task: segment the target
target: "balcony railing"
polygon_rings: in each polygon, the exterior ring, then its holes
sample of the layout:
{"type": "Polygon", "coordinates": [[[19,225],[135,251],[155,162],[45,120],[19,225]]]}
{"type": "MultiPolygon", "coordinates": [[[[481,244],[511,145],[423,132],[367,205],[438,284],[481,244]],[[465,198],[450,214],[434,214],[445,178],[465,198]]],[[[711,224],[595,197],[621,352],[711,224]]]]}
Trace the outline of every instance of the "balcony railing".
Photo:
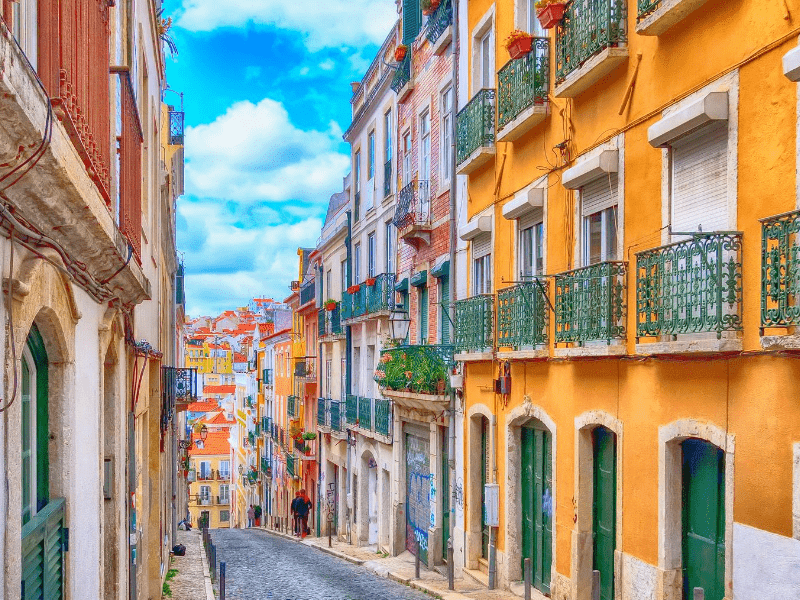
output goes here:
{"type": "Polygon", "coordinates": [[[395,294],[394,289],[396,278],[395,273],[383,273],[376,276],[374,285],[370,286],[362,285],[362,287],[366,287],[366,313],[371,314],[383,311],[391,311],[394,307],[394,302],[395,294]]]}
{"type": "Polygon", "coordinates": [[[385,399],[375,399],[374,404],[374,431],[378,434],[388,436],[391,425],[391,410],[390,401],[385,399]]]}
{"type": "Polygon", "coordinates": [[[216,498],[216,504],[219,505],[226,505],[230,504],[230,497],[228,496],[221,496],[217,495],[216,498]]]}
{"type": "Polygon", "coordinates": [[[288,416],[293,417],[297,417],[297,400],[298,400],[297,396],[291,395],[287,397],[287,410],[288,416]]]}
{"type": "Polygon", "coordinates": [[[323,337],[326,333],[326,319],[327,311],[323,310],[319,310],[317,314],[318,324],[318,337],[323,337]]]}
{"type": "Polygon", "coordinates": [[[388,197],[392,192],[392,175],[393,171],[392,166],[392,162],[391,158],[385,162],[384,169],[384,197],[388,197]]]}
{"type": "Polygon", "coordinates": [[[300,306],[304,305],[314,300],[315,298],[315,281],[313,280],[301,286],[300,293],[300,306]]]}
{"type": "Polygon", "coordinates": [[[638,10],[637,19],[637,23],[644,19],[656,10],[661,4],[662,0],[638,0],[637,5],[638,10]]]}
{"type": "Polygon", "coordinates": [[[481,89],[456,116],[456,160],[459,165],[467,160],[474,151],[483,146],[493,146],[495,141],[495,89],[481,89]]]}
{"type": "Polygon", "coordinates": [[[510,60],[498,73],[498,130],[515,119],[524,111],[534,105],[544,105],[547,101],[549,86],[549,39],[545,37],[534,38],[532,50],[522,58],[510,60]]]}
{"type": "Polygon", "coordinates": [[[457,351],[478,352],[491,350],[493,346],[493,299],[491,294],[485,294],[458,301],[455,305],[455,346],[457,351]]]}
{"type": "Polygon", "coordinates": [[[431,197],[430,182],[426,180],[414,180],[403,187],[400,191],[394,217],[392,222],[399,230],[413,225],[428,224],[431,220],[431,197]]]}
{"type": "Polygon", "coordinates": [[[430,43],[434,44],[452,22],[453,18],[453,10],[451,0],[443,0],[437,9],[430,17],[428,21],[426,36],[430,43]]]}
{"type": "Polygon", "coordinates": [[[406,391],[423,394],[442,394],[449,391],[449,373],[453,363],[454,346],[449,345],[407,345],[381,351],[381,358],[375,373],[375,381],[385,390],[406,391]]]}
{"type": "Polygon", "coordinates": [[[580,67],[589,59],[607,48],[621,46],[626,43],[626,2],[622,0],[573,0],[567,4],[561,23],[556,28],[556,83],[561,83],[574,71],[580,67]]]}
{"type": "Polygon", "coordinates": [[[515,285],[498,291],[497,296],[497,347],[511,347],[517,350],[524,348],[531,348],[548,343],[549,306],[546,298],[547,280],[538,280],[515,285]]]}
{"type": "Polygon", "coordinates": [[[637,299],[637,339],[641,337],[716,332],[719,339],[723,331],[737,331],[742,329],[741,305],[742,297],[742,235],[738,232],[715,232],[695,235],[692,239],[637,253],[636,295],[637,299]]]}
{"type": "Polygon", "coordinates": [[[317,425],[323,427],[327,425],[326,416],[326,398],[318,398],[317,415],[317,425]]]}
{"type": "Polygon", "coordinates": [[[627,337],[625,324],[626,314],[627,267],[625,262],[604,262],[556,275],[555,280],[555,310],[556,320],[555,339],[556,343],[581,343],[591,341],[603,340],[610,344],[612,340],[623,340],[627,337]]]}
{"type": "Polygon", "coordinates": [[[354,425],[357,423],[358,415],[358,400],[357,396],[352,395],[348,394],[345,401],[345,413],[346,423],[349,425],[354,425]]]}
{"type": "Polygon", "coordinates": [[[372,430],[373,426],[372,421],[372,399],[364,397],[359,397],[358,402],[358,426],[363,429],[368,430],[372,430]]]}
{"type": "Polygon", "coordinates": [[[286,466],[287,472],[290,477],[295,477],[297,474],[297,461],[295,457],[290,454],[286,454],[286,466]]]}
{"type": "Polygon", "coordinates": [[[395,93],[399,93],[406,84],[410,81],[411,75],[411,51],[409,49],[404,60],[400,62],[394,74],[390,87],[395,93]]]}
{"type": "Polygon", "coordinates": [[[184,111],[169,110],[169,145],[184,145],[184,111]]]}
{"type": "Polygon", "coordinates": [[[341,402],[332,400],[329,401],[330,415],[330,424],[331,430],[338,432],[342,430],[341,416],[341,402]]]}
{"type": "Polygon", "coordinates": [[[787,328],[800,324],[800,211],[795,211],[762,220],[762,261],[761,322],[762,332],[765,327],[787,328]]]}

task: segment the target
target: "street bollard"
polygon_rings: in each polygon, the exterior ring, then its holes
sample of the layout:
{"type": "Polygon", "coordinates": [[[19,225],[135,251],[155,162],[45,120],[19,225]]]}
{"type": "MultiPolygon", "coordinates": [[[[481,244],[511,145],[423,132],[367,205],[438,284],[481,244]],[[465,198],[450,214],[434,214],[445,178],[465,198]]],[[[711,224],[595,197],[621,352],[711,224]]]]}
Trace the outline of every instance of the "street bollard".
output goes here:
{"type": "Polygon", "coordinates": [[[220,564],[220,571],[219,586],[220,600],[225,600],[226,570],[226,564],[223,560],[220,564]]]}
{"type": "Polygon", "coordinates": [[[704,589],[699,587],[697,587],[693,589],[693,600],[705,600],[705,596],[704,589]]]}
{"type": "Polygon", "coordinates": [[[532,569],[532,558],[524,558],[524,574],[523,572],[524,579],[524,600],[531,600],[532,569]]]}
{"type": "Polygon", "coordinates": [[[488,589],[493,591],[496,587],[496,548],[492,543],[489,547],[489,566],[488,589]]]}
{"type": "Polygon", "coordinates": [[[329,520],[328,525],[328,547],[332,549],[332,524],[329,520]]]}
{"type": "Polygon", "coordinates": [[[452,537],[448,539],[447,546],[448,577],[448,590],[454,590],[454,551],[453,546],[452,537]]]}
{"type": "Polygon", "coordinates": [[[593,570],[592,575],[592,600],[600,600],[601,594],[601,574],[599,570],[593,570]]]}
{"type": "Polygon", "coordinates": [[[420,580],[420,543],[418,539],[416,546],[415,567],[415,578],[420,580]]]}
{"type": "Polygon", "coordinates": [[[216,545],[212,543],[210,547],[211,547],[211,553],[212,555],[211,562],[213,574],[212,577],[215,581],[217,578],[216,545]]]}

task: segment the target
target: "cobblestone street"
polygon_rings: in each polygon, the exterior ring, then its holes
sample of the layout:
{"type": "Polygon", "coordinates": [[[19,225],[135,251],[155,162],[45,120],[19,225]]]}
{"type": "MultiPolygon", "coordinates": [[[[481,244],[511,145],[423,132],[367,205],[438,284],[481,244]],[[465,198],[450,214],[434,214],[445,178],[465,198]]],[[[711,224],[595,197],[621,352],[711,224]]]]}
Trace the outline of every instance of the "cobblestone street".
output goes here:
{"type": "Polygon", "coordinates": [[[226,599],[231,600],[415,600],[431,597],[423,593],[377,575],[363,568],[309,547],[262,531],[234,529],[216,529],[211,532],[213,540],[217,547],[217,560],[226,562],[226,599]]]}

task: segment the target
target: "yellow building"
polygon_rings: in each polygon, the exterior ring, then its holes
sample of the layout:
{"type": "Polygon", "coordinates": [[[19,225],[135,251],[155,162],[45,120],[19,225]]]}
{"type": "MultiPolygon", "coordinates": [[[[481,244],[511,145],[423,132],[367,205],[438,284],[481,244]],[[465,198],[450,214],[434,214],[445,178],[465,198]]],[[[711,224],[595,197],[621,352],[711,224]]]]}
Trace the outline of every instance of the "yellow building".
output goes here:
{"type": "Polygon", "coordinates": [[[189,452],[190,474],[189,509],[193,526],[202,527],[204,522],[208,528],[229,527],[231,507],[230,496],[231,468],[230,456],[229,431],[227,429],[220,431],[209,431],[206,440],[201,440],[199,434],[192,434],[193,445],[189,452]]]}
{"type": "Polygon", "coordinates": [[[233,374],[233,352],[228,342],[218,343],[208,338],[193,338],[188,340],[185,346],[185,362],[188,367],[197,368],[200,374],[210,373],[233,374]]]}
{"type": "Polygon", "coordinates": [[[464,73],[457,122],[457,170],[468,179],[459,232],[465,257],[458,266],[467,291],[456,304],[456,352],[464,373],[465,559],[467,574],[486,582],[492,546],[496,548],[497,584],[505,588],[522,579],[523,558],[532,558],[535,597],[589,599],[593,569],[601,572],[601,598],[678,600],[703,587],[706,600],[797,597],[800,546],[800,411],[796,354],[798,229],[798,96],[797,3],[676,0],[572,0],[554,29],[540,29],[532,2],[469,0],[460,17],[469,39],[460,40],[464,73]],[[534,34],[531,52],[511,61],[502,42],[515,28],[534,34]],[[497,523],[483,505],[492,506],[495,483],[500,491],[497,523]]]}

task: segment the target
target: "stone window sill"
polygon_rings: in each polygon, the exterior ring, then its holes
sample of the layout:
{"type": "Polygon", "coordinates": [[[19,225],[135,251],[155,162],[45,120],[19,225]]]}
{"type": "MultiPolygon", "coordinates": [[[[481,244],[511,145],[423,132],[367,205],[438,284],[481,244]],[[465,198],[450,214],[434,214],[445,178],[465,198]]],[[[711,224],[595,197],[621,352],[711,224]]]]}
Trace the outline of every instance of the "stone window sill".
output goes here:
{"type": "Polygon", "coordinates": [[[549,113],[549,107],[547,102],[540,104],[535,104],[522,111],[515,119],[508,123],[501,129],[497,132],[497,141],[512,142],[518,139],[524,135],[534,127],[546,119],[549,113]]]}
{"type": "Polygon", "coordinates": [[[554,356],[560,358],[600,357],[605,356],[621,356],[626,354],[627,350],[625,344],[602,344],[594,344],[590,345],[559,348],[554,348],[554,356]]]}
{"type": "Polygon", "coordinates": [[[555,96],[573,98],[585,91],[628,59],[628,47],[609,47],[590,59],[566,77],[564,81],[555,86],[555,96]]]}
{"type": "Polygon", "coordinates": [[[677,354],[690,354],[707,353],[730,352],[741,352],[743,347],[741,338],[735,337],[724,337],[721,339],[689,339],[673,341],[665,341],[649,343],[636,343],[636,353],[642,355],[677,354]]]}
{"type": "Polygon", "coordinates": [[[454,360],[461,362],[468,362],[489,361],[493,361],[493,352],[489,351],[490,352],[461,352],[454,355],[454,360]]]}
{"type": "Polygon", "coordinates": [[[470,174],[485,164],[495,156],[496,151],[494,145],[490,146],[482,146],[478,148],[462,163],[457,168],[457,173],[463,175],[470,174]]]}
{"type": "Polygon", "coordinates": [[[649,15],[636,24],[636,32],[641,35],[658,36],[685,18],[691,13],[703,5],[708,0],[662,0],[661,5],[649,15]]]}

